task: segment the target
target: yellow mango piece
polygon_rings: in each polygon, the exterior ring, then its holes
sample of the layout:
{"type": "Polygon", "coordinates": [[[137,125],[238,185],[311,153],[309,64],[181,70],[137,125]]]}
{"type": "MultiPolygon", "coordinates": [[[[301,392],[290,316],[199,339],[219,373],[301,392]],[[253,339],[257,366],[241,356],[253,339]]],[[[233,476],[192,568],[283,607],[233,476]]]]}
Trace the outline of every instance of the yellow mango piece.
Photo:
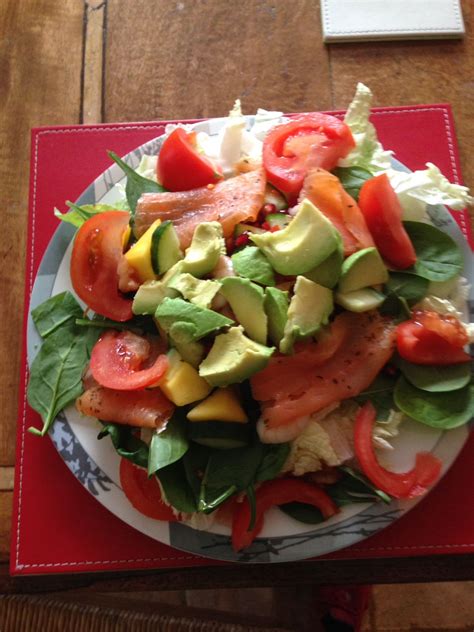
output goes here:
{"type": "Polygon", "coordinates": [[[182,361],[171,362],[169,369],[159,384],[160,388],[166,396],[177,406],[182,406],[204,399],[210,392],[212,388],[204,379],[199,376],[198,372],[193,366],[186,362],[182,361]]]}
{"type": "Polygon", "coordinates": [[[187,415],[188,420],[196,422],[201,421],[208,421],[215,420],[233,422],[248,423],[248,418],[243,409],[236,393],[232,388],[219,388],[215,391],[206,399],[190,410],[187,415]]]}
{"type": "Polygon", "coordinates": [[[151,258],[151,249],[152,237],[155,230],[162,222],[158,218],[130,249],[124,255],[130,265],[136,272],[141,283],[150,280],[156,279],[156,276],[153,270],[151,258]]]}

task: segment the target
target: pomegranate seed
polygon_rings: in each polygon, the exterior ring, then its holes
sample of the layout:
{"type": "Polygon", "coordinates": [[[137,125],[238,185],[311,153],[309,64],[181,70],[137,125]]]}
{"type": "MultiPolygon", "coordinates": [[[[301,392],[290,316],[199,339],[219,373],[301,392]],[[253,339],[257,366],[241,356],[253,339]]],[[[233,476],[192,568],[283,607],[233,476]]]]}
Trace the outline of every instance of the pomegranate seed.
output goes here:
{"type": "Polygon", "coordinates": [[[271,233],[272,232],[276,232],[280,230],[280,226],[276,225],[270,228],[271,233]]]}
{"type": "Polygon", "coordinates": [[[235,239],[235,245],[236,247],[240,247],[244,246],[248,244],[250,240],[247,232],[244,232],[235,239]]]}
{"type": "Polygon", "coordinates": [[[228,237],[225,241],[226,245],[226,249],[228,254],[232,254],[234,250],[234,241],[232,237],[228,237]]]}
{"type": "Polygon", "coordinates": [[[265,216],[269,214],[273,214],[277,212],[277,208],[276,208],[275,204],[270,203],[266,203],[262,208],[262,212],[265,216]]]}
{"type": "Polygon", "coordinates": [[[261,228],[268,231],[271,230],[271,227],[269,223],[265,221],[261,224],[261,228]]]}

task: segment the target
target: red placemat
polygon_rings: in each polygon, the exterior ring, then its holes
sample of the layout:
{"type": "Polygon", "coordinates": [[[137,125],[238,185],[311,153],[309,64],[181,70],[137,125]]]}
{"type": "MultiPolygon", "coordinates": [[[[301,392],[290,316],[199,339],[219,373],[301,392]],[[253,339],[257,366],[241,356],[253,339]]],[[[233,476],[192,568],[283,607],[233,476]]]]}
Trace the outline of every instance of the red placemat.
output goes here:
{"type": "MultiPolygon", "coordinates": [[[[174,567],[219,564],[160,544],[123,523],[95,500],[68,469],[48,438],[40,439],[25,432],[29,425],[40,425],[36,414],[26,405],[25,388],[27,378],[26,349],[24,344],[21,378],[11,556],[11,574],[33,574],[174,567]]],[[[105,150],[112,149],[122,155],[162,133],[165,122],[44,128],[32,131],[30,199],[30,220],[29,224],[25,305],[27,310],[33,282],[44,251],[57,225],[52,210],[55,206],[65,211],[65,199],[74,200],[110,163],[105,150]]],[[[358,544],[330,555],[325,558],[364,558],[474,552],[474,504],[466,502],[466,489],[472,489],[473,479],[474,434],[470,439],[456,462],[438,486],[420,504],[390,527],[358,544]]],[[[435,162],[451,181],[461,182],[452,116],[448,104],[375,109],[373,119],[383,146],[394,150],[397,158],[412,169],[423,168],[427,161],[435,162]]],[[[455,218],[472,245],[469,219],[467,213],[456,213],[455,218]]],[[[26,310],[24,336],[26,332],[26,310]]]]}

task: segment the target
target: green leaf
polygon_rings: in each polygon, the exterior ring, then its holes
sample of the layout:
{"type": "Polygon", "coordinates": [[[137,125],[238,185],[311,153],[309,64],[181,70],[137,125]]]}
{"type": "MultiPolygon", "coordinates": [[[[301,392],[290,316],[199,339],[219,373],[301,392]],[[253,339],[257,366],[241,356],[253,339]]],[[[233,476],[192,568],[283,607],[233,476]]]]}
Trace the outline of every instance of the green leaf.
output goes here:
{"type": "Polygon", "coordinates": [[[274,479],[281,472],[290,452],[291,447],[289,443],[285,443],[281,444],[263,444],[263,458],[259,465],[255,475],[255,482],[261,482],[274,479]]]}
{"type": "Polygon", "coordinates": [[[285,513],[294,519],[305,524],[318,524],[324,522],[324,518],[320,510],[316,507],[305,503],[295,502],[291,502],[280,506],[279,508],[285,513]]]}
{"type": "Polygon", "coordinates": [[[250,508],[250,521],[248,526],[247,531],[251,531],[255,526],[257,514],[256,499],[254,487],[251,485],[247,488],[246,493],[250,508]]]}
{"type": "Polygon", "coordinates": [[[423,222],[405,221],[404,225],[416,252],[417,260],[413,268],[413,272],[431,281],[445,281],[453,278],[460,273],[463,267],[462,253],[454,240],[448,235],[434,226],[423,222]]]}
{"type": "Polygon", "coordinates": [[[429,283],[428,279],[412,273],[400,272],[390,272],[389,276],[389,280],[386,285],[386,289],[388,293],[395,294],[397,297],[405,299],[409,306],[413,305],[423,299],[426,295],[428,291],[429,283]]]}
{"type": "Polygon", "coordinates": [[[447,392],[430,392],[416,388],[402,376],[397,383],[394,395],[395,402],[401,411],[413,419],[432,427],[442,429],[451,429],[467,423],[474,414],[474,385],[470,384],[458,390],[447,392]]]}
{"type": "Polygon", "coordinates": [[[231,258],[234,270],[240,276],[251,280],[262,285],[271,286],[275,285],[274,271],[267,257],[257,247],[249,246],[233,254],[231,258]]]}
{"type": "Polygon", "coordinates": [[[28,401],[31,407],[41,415],[44,424],[42,430],[30,429],[35,434],[45,435],[59,412],[78,397],[82,392],[82,373],[89,359],[91,350],[100,334],[100,330],[94,331],[85,328],[81,335],[72,322],[68,322],[48,335],[31,366],[27,394],[28,401]]]}
{"type": "Polygon", "coordinates": [[[385,421],[388,417],[390,413],[394,408],[394,400],[393,395],[396,382],[396,378],[383,374],[379,374],[369,387],[354,398],[358,403],[363,404],[367,401],[371,401],[377,412],[377,421],[385,421]]]}
{"type": "MultiPolygon", "coordinates": [[[[348,495],[355,497],[370,496],[374,501],[379,499],[386,503],[391,503],[391,497],[387,494],[374,486],[368,478],[359,471],[345,465],[338,468],[345,473],[345,477],[330,487],[330,494],[335,501],[336,495],[335,490],[344,487],[348,495]]],[[[355,499],[351,502],[357,502],[355,499]]],[[[358,502],[366,502],[361,500],[358,502]]]]}
{"type": "Polygon", "coordinates": [[[160,482],[167,502],[173,506],[178,511],[186,513],[192,513],[197,511],[197,503],[192,489],[187,480],[184,464],[182,459],[177,461],[159,470],[156,475],[160,482]]]}
{"type": "Polygon", "coordinates": [[[359,167],[338,167],[331,172],[340,180],[343,187],[349,195],[357,201],[359,196],[360,190],[365,182],[373,177],[372,173],[366,169],[359,167]]]}
{"type": "Polygon", "coordinates": [[[155,316],[160,325],[173,339],[179,343],[189,343],[197,340],[224,327],[232,325],[233,321],[216,312],[187,302],[180,298],[171,299],[166,297],[159,305],[156,311],[155,316]]]}
{"type": "Polygon", "coordinates": [[[148,475],[150,476],[159,470],[181,459],[188,449],[189,443],[186,436],[185,423],[185,419],[183,415],[179,413],[177,408],[177,410],[168,422],[166,428],[161,432],[155,432],[152,437],[149,449],[148,470],[148,475]]]}
{"type": "Polygon", "coordinates": [[[136,429],[125,425],[110,423],[106,423],[98,436],[99,440],[107,436],[110,436],[112,443],[118,454],[122,457],[127,459],[136,465],[147,469],[149,450],[148,445],[134,434],[136,429]]]}
{"type": "Polygon", "coordinates": [[[40,335],[44,338],[46,338],[60,327],[77,318],[83,316],[83,310],[72,294],[68,290],[48,299],[32,310],[31,315],[34,323],[40,335]]]}
{"type": "Polygon", "coordinates": [[[95,215],[103,212],[120,210],[129,211],[128,204],[124,201],[118,201],[112,205],[106,204],[92,204],[80,206],[68,201],[67,204],[71,210],[66,213],[61,213],[56,207],[54,210],[54,215],[60,220],[71,224],[77,228],[79,228],[89,219],[95,215]]]}
{"type": "Polygon", "coordinates": [[[411,312],[408,304],[405,298],[398,296],[394,293],[390,293],[380,307],[379,312],[383,315],[391,316],[396,322],[401,322],[410,318],[411,316],[411,312]]]}
{"type": "Polygon", "coordinates": [[[470,382],[471,376],[470,364],[466,363],[442,366],[430,366],[413,364],[401,359],[397,359],[397,365],[403,374],[412,385],[422,390],[432,392],[445,392],[457,390],[462,388],[470,382]]]}
{"type": "Polygon", "coordinates": [[[166,190],[163,186],[152,180],[145,178],[137,173],[133,168],[128,165],[116,154],[112,151],[108,151],[109,157],[120,167],[127,177],[127,181],[125,190],[129,207],[131,211],[132,215],[134,215],[139,198],[145,193],[158,193],[166,191],[166,190]]]}

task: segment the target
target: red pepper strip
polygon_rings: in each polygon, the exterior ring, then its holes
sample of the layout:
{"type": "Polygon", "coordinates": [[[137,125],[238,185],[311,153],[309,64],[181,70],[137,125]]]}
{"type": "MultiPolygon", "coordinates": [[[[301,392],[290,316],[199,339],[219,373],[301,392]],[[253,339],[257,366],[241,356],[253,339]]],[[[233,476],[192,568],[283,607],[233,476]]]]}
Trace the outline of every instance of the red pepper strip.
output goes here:
{"type": "Polygon", "coordinates": [[[395,498],[412,498],[424,494],[430,486],[438,479],[441,469],[441,461],[430,453],[417,453],[415,466],[409,471],[402,473],[389,472],[378,463],[373,444],[373,430],[376,418],[376,410],[370,402],[366,402],[357,415],[355,422],[355,452],[363,472],[375,486],[395,498]]]}
{"type": "Polygon", "coordinates": [[[249,530],[251,515],[250,504],[246,497],[242,503],[237,503],[234,511],[232,529],[232,544],[234,551],[238,551],[249,546],[261,531],[263,526],[265,512],[272,507],[292,502],[301,502],[317,507],[322,513],[324,518],[327,519],[339,511],[332,499],[320,488],[304,481],[291,478],[277,479],[265,482],[256,490],[256,518],[254,528],[249,530]]]}

